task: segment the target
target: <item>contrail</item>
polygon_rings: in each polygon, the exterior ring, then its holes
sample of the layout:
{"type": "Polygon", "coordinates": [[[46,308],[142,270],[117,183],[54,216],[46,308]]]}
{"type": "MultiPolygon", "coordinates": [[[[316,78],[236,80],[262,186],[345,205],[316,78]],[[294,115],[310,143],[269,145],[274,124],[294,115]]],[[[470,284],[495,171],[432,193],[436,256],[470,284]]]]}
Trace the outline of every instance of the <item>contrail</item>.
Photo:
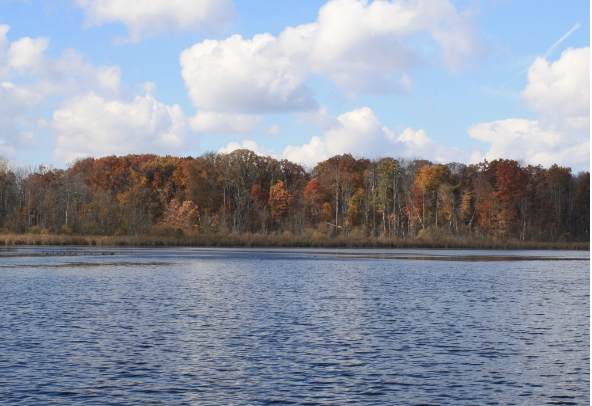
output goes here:
{"type": "MultiPolygon", "coordinates": [[[[556,42],[550,47],[544,55],[545,60],[566,38],[567,38],[575,31],[581,27],[581,23],[576,23],[573,27],[556,42]]],[[[509,81],[501,86],[497,89],[500,90],[520,76],[527,72],[530,66],[528,66],[513,78],[509,81]]]]}
{"type": "Polygon", "coordinates": [[[557,46],[567,38],[575,31],[580,28],[581,24],[577,23],[565,34],[555,43],[550,47],[546,53],[545,52],[544,58],[546,58],[554,51],[557,46]]]}

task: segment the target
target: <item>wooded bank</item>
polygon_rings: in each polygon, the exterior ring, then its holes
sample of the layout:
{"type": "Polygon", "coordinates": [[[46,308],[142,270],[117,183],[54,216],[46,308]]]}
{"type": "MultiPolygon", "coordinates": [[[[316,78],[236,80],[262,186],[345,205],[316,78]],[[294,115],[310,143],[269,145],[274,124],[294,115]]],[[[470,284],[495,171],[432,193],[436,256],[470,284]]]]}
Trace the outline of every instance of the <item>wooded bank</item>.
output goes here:
{"type": "Polygon", "coordinates": [[[421,159],[357,159],[348,154],[333,157],[309,169],[289,161],[260,156],[249,150],[238,150],[228,154],[214,153],[184,158],[150,155],[113,156],[78,160],[65,170],[44,166],[33,168],[16,167],[0,158],[0,232],[0,244],[20,244],[23,240],[37,244],[61,244],[63,240],[75,244],[99,244],[145,246],[181,245],[248,246],[316,246],[493,248],[524,247],[588,247],[589,240],[590,212],[590,172],[572,173],[571,168],[524,165],[512,160],[498,160],[471,165],[455,163],[437,164],[421,159]]]}

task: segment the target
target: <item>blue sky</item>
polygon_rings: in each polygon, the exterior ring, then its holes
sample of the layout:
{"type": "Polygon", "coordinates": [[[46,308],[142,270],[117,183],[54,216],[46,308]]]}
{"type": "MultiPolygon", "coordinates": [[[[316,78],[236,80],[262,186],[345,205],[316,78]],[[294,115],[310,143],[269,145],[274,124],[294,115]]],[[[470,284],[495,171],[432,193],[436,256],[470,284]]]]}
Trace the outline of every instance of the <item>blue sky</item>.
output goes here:
{"type": "Polygon", "coordinates": [[[6,38],[0,37],[0,153],[18,164],[54,163],[61,168],[77,157],[149,153],[195,156],[209,150],[227,152],[241,147],[311,165],[334,154],[346,153],[373,158],[387,155],[469,163],[503,157],[546,166],[556,163],[579,170],[589,170],[589,79],[590,3],[522,0],[459,1],[445,0],[403,1],[333,0],[329,1],[151,0],[147,8],[138,0],[82,0],[36,1],[0,0],[0,21],[6,38]],[[571,34],[549,51],[571,29],[571,34]]]}

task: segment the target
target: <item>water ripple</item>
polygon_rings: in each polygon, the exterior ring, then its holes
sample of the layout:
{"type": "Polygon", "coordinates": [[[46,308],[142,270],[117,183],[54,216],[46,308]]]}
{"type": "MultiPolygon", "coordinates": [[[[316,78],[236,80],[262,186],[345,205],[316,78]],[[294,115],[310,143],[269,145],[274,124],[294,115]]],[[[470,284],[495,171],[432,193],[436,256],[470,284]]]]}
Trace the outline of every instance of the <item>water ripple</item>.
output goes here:
{"type": "Polygon", "coordinates": [[[589,404],[589,262],[564,260],[470,261],[403,260],[392,255],[389,261],[369,256],[228,252],[145,250],[118,259],[98,257],[30,257],[13,256],[2,259],[0,274],[0,397],[2,405],[170,405],[265,404],[332,405],[357,404],[387,405],[461,405],[465,404],[574,405],[589,404]]]}

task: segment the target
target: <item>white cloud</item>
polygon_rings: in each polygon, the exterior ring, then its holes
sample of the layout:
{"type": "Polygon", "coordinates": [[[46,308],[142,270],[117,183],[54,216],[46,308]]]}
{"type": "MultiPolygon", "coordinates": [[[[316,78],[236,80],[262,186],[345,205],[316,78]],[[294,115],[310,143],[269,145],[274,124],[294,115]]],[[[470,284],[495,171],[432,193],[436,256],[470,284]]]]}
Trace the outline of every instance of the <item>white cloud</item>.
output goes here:
{"type": "MultiPolygon", "coordinates": [[[[279,155],[257,145],[254,141],[248,140],[243,141],[242,147],[251,149],[256,152],[288,159],[308,166],[312,166],[335,155],[350,153],[358,157],[375,158],[387,156],[398,157],[420,157],[440,162],[463,161],[468,161],[471,155],[469,151],[448,147],[438,144],[427,136],[424,130],[415,131],[409,128],[397,133],[381,126],[380,122],[372,110],[367,107],[363,107],[343,114],[334,119],[334,126],[323,133],[323,137],[313,136],[309,142],[301,146],[288,145],[279,155]]],[[[240,148],[242,144],[236,143],[230,143],[221,150],[223,152],[240,148]]]]}
{"type": "Polygon", "coordinates": [[[6,37],[10,27],[6,25],[0,25],[0,146],[3,153],[12,156],[21,148],[34,148],[36,144],[33,130],[39,129],[39,117],[34,116],[39,113],[36,109],[42,108],[45,102],[51,97],[73,96],[91,90],[107,95],[115,95],[119,93],[121,72],[118,66],[100,66],[96,67],[84,62],[82,55],[71,49],[66,49],[60,57],[51,57],[45,54],[49,44],[49,38],[34,38],[24,37],[12,42],[6,37]]]}
{"type": "Polygon", "coordinates": [[[338,126],[326,131],[323,137],[324,148],[330,156],[347,153],[351,153],[365,157],[375,156],[376,152],[386,150],[390,143],[381,126],[379,120],[370,108],[364,107],[343,114],[337,117],[338,126]]]}
{"type": "Polygon", "coordinates": [[[262,125],[262,119],[258,116],[243,114],[220,113],[200,111],[194,116],[189,118],[190,125],[193,130],[202,133],[211,133],[227,135],[244,134],[249,134],[253,132],[262,125]]]}
{"type": "Polygon", "coordinates": [[[328,159],[331,155],[326,151],[325,144],[322,138],[318,136],[313,136],[309,143],[305,144],[300,147],[290,145],[285,148],[282,154],[284,158],[294,162],[306,165],[313,168],[317,163],[328,159]]]}
{"type": "Polygon", "coordinates": [[[227,25],[235,15],[234,3],[230,0],[129,0],[77,0],[77,5],[84,9],[87,25],[101,25],[106,23],[121,22],[127,26],[131,42],[138,42],[142,37],[158,35],[164,31],[203,28],[207,30],[215,30],[221,26],[227,25]]]}
{"type": "Polygon", "coordinates": [[[107,100],[93,92],[85,96],[74,99],[65,107],[54,112],[50,126],[56,137],[56,148],[53,156],[64,163],[77,157],[135,153],[179,153],[183,151],[189,134],[189,128],[186,117],[178,105],[169,106],[159,102],[149,94],[143,97],[138,96],[131,103],[117,100],[107,100]]]}
{"type": "Polygon", "coordinates": [[[154,95],[155,87],[152,82],[141,85],[148,94],[128,101],[119,100],[121,89],[120,81],[121,71],[118,66],[94,66],[85,62],[83,56],[72,49],[67,49],[58,57],[51,57],[46,54],[50,39],[24,37],[12,42],[5,36],[10,28],[6,25],[0,25],[0,153],[12,157],[22,149],[36,147],[35,131],[48,128],[55,134],[56,144],[53,157],[65,162],[79,156],[142,152],[171,153],[180,153],[188,142],[189,124],[179,105],[169,106],[157,101],[154,95]],[[48,124],[38,116],[49,99],[56,97],[64,103],[63,107],[54,112],[52,122],[48,124]]]}
{"type": "Polygon", "coordinates": [[[338,85],[351,91],[375,93],[408,92],[412,87],[411,79],[404,73],[419,63],[426,55],[419,54],[409,41],[413,38],[417,38],[417,34],[426,33],[440,46],[442,62],[451,69],[457,69],[466,64],[471,57],[480,52],[479,40],[470,15],[459,13],[448,0],[398,1],[393,2],[378,0],[372,2],[353,0],[334,0],[329,2],[320,9],[309,58],[312,71],[328,76],[338,85]]]}
{"type": "Polygon", "coordinates": [[[16,86],[29,89],[43,101],[45,97],[57,95],[71,95],[83,89],[87,90],[91,88],[101,92],[117,93],[119,89],[119,84],[121,72],[119,66],[109,66],[101,65],[96,67],[84,61],[83,55],[70,48],[64,50],[59,57],[51,57],[45,54],[50,42],[48,38],[37,38],[23,37],[10,43],[6,35],[11,27],[7,25],[0,25],[0,80],[12,81],[18,79],[27,85],[16,86]]]}
{"type": "Polygon", "coordinates": [[[236,142],[231,142],[226,146],[219,149],[218,153],[230,153],[236,150],[241,149],[247,149],[252,151],[259,155],[266,156],[270,156],[277,157],[273,150],[262,147],[258,145],[255,141],[249,140],[243,140],[242,143],[236,142]]]}
{"type": "Polygon", "coordinates": [[[524,160],[528,163],[549,166],[555,163],[561,165],[571,167],[575,170],[588,170],[590,165],[590,57],[589,47],[577,49],[569,49],[563,52],[559,60],[552,63],[543,58],[537,58],[528,71],[528,83],[521,96],[531,109],[540,114],[538,121],[514,118],[475,125],[468,129],[469,135],[475,139],[491,143],[489,151],[482,156],[474,157],[474,160],[486,159],[491,160],[498,158],[524,160]]]}
{"type": "Polygon", "coordinates": [[[239,34],[222,41],[206,40],[181,53],[180,61],[182,68],[182,75],[189,90],[189,95],[194,105],[199,109],[208,111],[242,113],[270,113],[288,111],[310,110],[316,107],[311,90],[304,85],[306,73],[296,65],[284,54],[278,50],[276,38],[268,34],[257,35],[251,40],[244,40],[239,34]]]}
{"type": "Polygon", "coordinates": [[[590,47],[575,49],[568,49],[563,52],[559,60],[552,63],[541,57],[537,58],[528,71],[528,84],[521,95],[531,109],[541,114],[547,122],[552,120],[563,126],[589,128],[590,110],[590,47]]]}
{"type": "Polygon", "coordinates": [[[489,160],[502,159],[524,160],[528,163],[535,164],[541,164],[547,167],[555,163],[561,165],[571,167],[577,170],[589,168],[590,160],[590,136],[578,136],[549,128],[542,127],[539,121],[522,119],[509,119],[480,124],[470,127],[467,131],[472,138],[491,143],[489,151],[482,156],[474,157],[473,162],[479,161],[484,158],[489,160]]]}
{"type": "Polygon", "coordinates": [[[49,45],[49,38],[35,38],[23,37],[16,41],[12,42],[7,52],[7,67],[15,70],[21,73],[30,70],[36,71],[43,65],[43,54],[49,45]]]}
{"type": "Polygon", "coordinates": [[[309,165],[313,165],[320,161],[339,154],[351,153],[358,157],[373,158],[388,156],[395,157],[419,157],[439,162],[464,161],[470,157],[470,152],[456,148],[452,148],[441,145],[429,138],[424,130],[414,130],[408,127],[399,133],[392,131],[385,127],[381,126],[380,121],[370,108],[365,107],[348,112],[337,117],[337,125],[324,133],[322,137],[314,136],[310,142],[301,147],[289,146],[284,150],[283,155],[287,158],[309,165]]]}
{"type": "Polygon", "coordinates": [[[316,111],[318,107],[311,91],[306,85],[308,75],[317,74],[329,78],[349,94],[362,92],[373,93],[410,92],[414,86],[407,72],[427,58],[435,58],[440,51],[443,64],[455,70],[480,52],[479,39],[470,15],[460,12],[447,0],[429,0],[399,1],[331,0],[321,8],[316,22],[295,27],[288,27],[277,37],[267,34],[259,34],[248,40],[236,34],[222,41],[206,40],[184,51],[180,58],[183,77],[193,103],[199,110],[215,112],[249,114],[316,111]],[[417,43],[430,45],[418,48],[417,43]],[[427,48],[440,50],[427,52],[427,48]]]}

